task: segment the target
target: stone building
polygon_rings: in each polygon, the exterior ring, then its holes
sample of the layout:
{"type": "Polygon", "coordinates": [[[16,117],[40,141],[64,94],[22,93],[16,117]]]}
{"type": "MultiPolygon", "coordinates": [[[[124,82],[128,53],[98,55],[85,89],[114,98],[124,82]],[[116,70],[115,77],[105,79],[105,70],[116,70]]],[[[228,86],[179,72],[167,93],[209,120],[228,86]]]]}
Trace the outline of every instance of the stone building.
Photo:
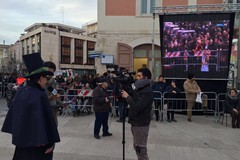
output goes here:
{"type": "Polygon", "coordinates": [[[20,55],[30,54],[36,52],[41,53],[42,59],[45,61],[52,61],[57,65],[57,70],[61,70],[72,69],[74,73],[84,74],[88,73],[93,75],[95,72],[95,64],[94,59],[88,57],[89,51],[95,50],[96,38],[83,35],[85,30],[75,27],[69,26],[64,24],[52,23],[35,23],[25,29],[26,34],[23,34],[20,38],[20,55]]]}

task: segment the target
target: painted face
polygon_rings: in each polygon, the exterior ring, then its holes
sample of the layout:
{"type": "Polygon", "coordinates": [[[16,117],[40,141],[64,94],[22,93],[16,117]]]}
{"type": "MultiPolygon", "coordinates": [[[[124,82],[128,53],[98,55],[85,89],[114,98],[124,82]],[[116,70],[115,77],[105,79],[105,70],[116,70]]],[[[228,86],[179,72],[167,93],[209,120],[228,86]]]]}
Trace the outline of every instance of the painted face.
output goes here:
{"type": "Polygon", "coordinates": [[[45,88],[48,81],[48,76],[41,76],[39,80],[38,81],[39,85],[43,88],[45,88]]]}

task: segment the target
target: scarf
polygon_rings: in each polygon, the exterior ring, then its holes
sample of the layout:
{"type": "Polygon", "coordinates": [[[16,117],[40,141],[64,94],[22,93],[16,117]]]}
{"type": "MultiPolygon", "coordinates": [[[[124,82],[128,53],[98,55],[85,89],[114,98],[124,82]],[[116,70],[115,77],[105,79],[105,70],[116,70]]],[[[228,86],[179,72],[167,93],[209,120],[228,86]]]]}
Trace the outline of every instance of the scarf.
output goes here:
{"type": "Polygon", "coordinates": [[[135,89],[135,90],[139,90],[137,89],[142,88],[148,85],[150,85],[151,80],[149,79],[140,79],[142,80],[138,80],[134,83],[135,89]]]}

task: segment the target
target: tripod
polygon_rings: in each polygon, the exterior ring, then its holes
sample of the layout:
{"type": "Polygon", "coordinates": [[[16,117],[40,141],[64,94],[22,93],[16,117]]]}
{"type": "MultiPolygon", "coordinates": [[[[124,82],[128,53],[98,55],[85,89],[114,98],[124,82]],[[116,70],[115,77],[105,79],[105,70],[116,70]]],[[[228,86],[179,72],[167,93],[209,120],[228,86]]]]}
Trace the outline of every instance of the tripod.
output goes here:
{"type": "Polygon", "coordinates": [[[122,99],[121,99],[118,104],[119,110],[120,116],[119,114],[120,118],[120,122],[122,122],[122,137],[123,153],[123,160],[125,160],[125,142],[126,144],[125,139],[125,126],[126,112],[126,108],[127,104],[126,100],[122,99]]]}
{"type": "Polygon", "coordinates": [[[123,151],[123,160],[125,160],[125,142],[126,144],[125,137],[125,126],[126,112],[126,107],[124,104],[123,109],[123,123],[122,128],[123,126],[122,132],[123,130],[122,136],[124,137],[122,137],[123,151]]]}

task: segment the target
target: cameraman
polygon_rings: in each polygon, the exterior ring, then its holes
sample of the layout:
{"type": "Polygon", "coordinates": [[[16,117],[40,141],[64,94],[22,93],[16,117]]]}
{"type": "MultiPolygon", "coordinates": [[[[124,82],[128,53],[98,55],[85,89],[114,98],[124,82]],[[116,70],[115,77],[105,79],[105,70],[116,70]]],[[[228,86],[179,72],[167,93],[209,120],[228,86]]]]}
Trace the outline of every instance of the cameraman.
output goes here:
{"type": "Polygon", "coordinates": [[[154,94],[152,88],[150,87],[151,77],[151,73],[149,69],[147,68],[142,68],[138,70],[137,77],[137,81],[133,84],[135,85],[135,89],[132,97],[125,91],[123,89],[122,93],[122,97],[127,99],[126,100],[129,105],[130,105],[129,114],[129,122],[131,125],[131,130],[133,135],[134,141],[134,148],[136,152],[138,159],[144,160],[148,160],[147,147],[147,143],[149,128],[151,117],[152,104],[154,99],[154,94]]]}

